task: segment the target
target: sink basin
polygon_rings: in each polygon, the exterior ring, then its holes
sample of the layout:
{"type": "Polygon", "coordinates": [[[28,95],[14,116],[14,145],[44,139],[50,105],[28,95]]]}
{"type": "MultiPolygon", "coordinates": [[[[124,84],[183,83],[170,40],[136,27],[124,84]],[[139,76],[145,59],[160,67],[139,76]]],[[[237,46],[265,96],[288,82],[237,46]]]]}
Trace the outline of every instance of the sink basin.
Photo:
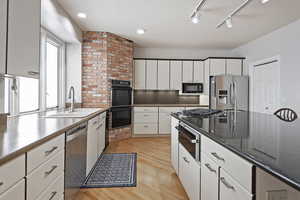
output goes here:
{"type": "Polygon", "coordinates": [[[91,109],[87,108],[84,108],[80,109],[76,109],[72,112],[66,111],[54,113],[53,114],[49,114],[43,117],[50,118],[82,118],[86,117],[91,114],[97,111],[99,111],[99,109],[91,109]]]}

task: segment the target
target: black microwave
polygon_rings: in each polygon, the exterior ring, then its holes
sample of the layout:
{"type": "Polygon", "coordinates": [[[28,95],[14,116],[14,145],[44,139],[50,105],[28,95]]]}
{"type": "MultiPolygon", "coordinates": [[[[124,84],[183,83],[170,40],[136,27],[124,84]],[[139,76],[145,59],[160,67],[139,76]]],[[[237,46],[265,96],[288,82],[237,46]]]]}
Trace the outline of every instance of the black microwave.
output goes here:
{"type": "Polygon", "coordinates": [[[182,93],[203,93],[203,83],[182,83],[182,93]]]}

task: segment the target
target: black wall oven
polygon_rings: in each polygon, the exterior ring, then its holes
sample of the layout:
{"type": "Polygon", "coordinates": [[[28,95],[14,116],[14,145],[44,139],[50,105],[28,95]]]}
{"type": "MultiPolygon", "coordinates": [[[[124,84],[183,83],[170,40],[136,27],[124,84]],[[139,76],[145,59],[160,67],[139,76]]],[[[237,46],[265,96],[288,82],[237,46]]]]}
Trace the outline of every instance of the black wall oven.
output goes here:
{"type": "Polygon", "coordinates": [[[180,123],[178,127],[179,135],[178,139],[180,144],[189,152],[196,161],[200,161],[200,139],[201,137],[199,133],[192,128],[185,124],[181,122],[180,123]]]}
{"type": "Polygon", "coordinates": [[[118,128],[131,125],[131,114],[132,94],[132,90],[131,86],[130,81],[115,80],[112,80],[112,102],[111,113],[112,117],[111,128],[118,128]]]}

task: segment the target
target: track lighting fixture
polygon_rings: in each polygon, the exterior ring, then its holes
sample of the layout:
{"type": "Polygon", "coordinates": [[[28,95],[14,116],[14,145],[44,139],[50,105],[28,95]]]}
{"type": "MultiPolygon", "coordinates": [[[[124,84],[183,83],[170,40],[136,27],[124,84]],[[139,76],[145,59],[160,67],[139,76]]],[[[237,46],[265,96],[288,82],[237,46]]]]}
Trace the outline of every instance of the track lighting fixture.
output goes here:
{"type": "Polygon", "coordinates": [[[261,0],[262,5],[263,4],[265,4],[270,1],[268,0],[261,0]]]}
{"type": "Polygon", "coordinates": [[[196,7],[195,8],[190,16],[192,22],[195,24],[199,23],[201,15],[200,11],[201,9],[204,5],[207,0],[200,0],[196,7]]]}
{"type": "Polygon", "coordinates": [[[199,23],[200,19],[200,15],[201,16],[199,12],[196,12],[194,16],[191,17],[192,22],[195,24],[199,23]]]}
{"type": "Polygon", "coordinates": [[[228,28],[232,28],[233,26],[232,22],[232,18],[230,17],[226,20],[226,24],[228,28]]]}

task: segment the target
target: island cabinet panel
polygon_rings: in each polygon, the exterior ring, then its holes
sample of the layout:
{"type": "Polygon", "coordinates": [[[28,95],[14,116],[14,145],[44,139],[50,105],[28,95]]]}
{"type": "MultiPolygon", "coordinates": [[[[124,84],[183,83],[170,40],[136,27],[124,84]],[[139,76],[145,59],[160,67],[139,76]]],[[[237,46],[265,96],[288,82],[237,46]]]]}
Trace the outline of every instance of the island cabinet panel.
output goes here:
{"type": "Polygon", "coordinates": [[[183,82],[187,82],[187,83],[191,82],[189,83],[193,82],[193,61],[183,61],[182,69],[183,77],[183,82]]]}
{"type": "Polygon", "coordinates": [[[229,75],[243,75],[242,72],[242,66],[243,60],[241,59],[226,59],[226,73],[229,75]]]}
{"type": "Polygon", "coordinates": [[[202,61],[194,61],[194,68],[193,77],[194,75],[193,80],[193,82],[198,83],[203,83],[204,81],[204,62],[202,61]]]}
{"type": "Polygon", "coordinates": [[[0,166],[0,184],[1,182],[0,189],[0,194],[5,191],[16,183],[24,177],[25,177],[25,155],[22,155],[0,166]]]}
{"type": "Polygon", "coordinates": [[[210,59],[210,76],[220,75],[224,75],[226,72],[226,60],[224,59],[210,59]]]}
{"type": "Polygon", "coordinates": [[[195,161],[193,157],[189,154],[181,144],[179,144],[179,178],[190,200],[199,200],[200,198],[200,164],[195,161]]]}
{"type": "Polygon", "coordinates": [[[137,89],[146,89],[146,61],[144,60],[135,60],[134,63],[134,72],[135,76],[134,83],[134,88],[137,89]]]}
{"type": "Polygon", "coordinates": [[[0,28],[1,26],[0,33],[0,70],[0,74],[2,74],[6,73],[6,47],[7,29],[7,0],[0,0],[0,28]]]}
{"type": "Polygon", "coordinates": [[[23,76],[35,78],[39,78],[40,41],[41,14],[41,0],[28,0],[24,1],[14,0],[9,0],[8,35],[7,58],[7,73],[13,75],[23,76]]]}
{"type": "Polygon", "coordinates": [[[179,168],[178,159],[178,150],[179,146],[178,141],[178,130],[176,128],[179,124],[179,120],[175,119],[177,118],[172,117],[171,122],[171,161],[172,165],[175,170],[177,175],[179,175],[178,166],[179,168]]]}
{"type": "Polygon", "coordinates": [[[20,181],[15,185],[7,190],[7,191],[0,195],[0,200],[25,200],[25,179],[23,179],[20,181]]]}
{"type": "Polygon", "coordinates": [[[204,183],[202,184],[201,185],[201,200],[218,200],[218,194],[219,174],[219,167],[215,162],[211,160],[203,153],[201,153],[201,183],[204,183]]]}
{"type": "Polygon", "coordinates": [[[220,200],[251,200],[253,199],[253,195],[252,195],[246,190],[228,174],[221,168],[220,171],[220,200]]]}
{"type": "Polygon", "coordinates": [[[158,89],[161,90],[169,90],[170,88],[170,63],[171,62],[163,60],[165,61],[158,61],[158,89]]]}
{"type": "Polygon", "coordinates": [[[147,60],[146,63],[146,89],[152,90],[156,90],[157,88],[157,79],[158,67],[157,65],[158,61],[156,60],[147,60]]]}
{"type": "Polygon", "coordinates": [[[182,61],[170,61],[170,89],[173,90],[181,90],[182,76],[182,61]]]}
{"type": "Polygon", "coordinates": [[[87,142],[87,168],[86,172],[87,176],[88,174],[96,162],[98,157],[98,139],[97,128],[99,125],[99,118],[98,116],[89,120],[88,123],[87,142]]]}

